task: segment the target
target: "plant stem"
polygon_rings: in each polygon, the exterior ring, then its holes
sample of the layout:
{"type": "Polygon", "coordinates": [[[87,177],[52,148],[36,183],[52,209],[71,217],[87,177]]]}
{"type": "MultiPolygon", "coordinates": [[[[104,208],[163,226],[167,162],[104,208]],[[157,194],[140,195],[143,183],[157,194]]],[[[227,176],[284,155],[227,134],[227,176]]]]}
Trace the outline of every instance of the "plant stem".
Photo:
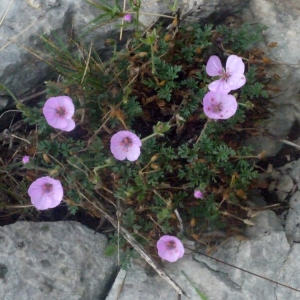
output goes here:
{"type": "Polygon", "coordinates": [[[211,122],[211,119],[208,119],[205,124],[196,142],[195,141],[196,145],[201,139],[206,129],[209,122],[211,122]]]}
{"type": "Polygon", "coordinates": [[[109,163],[107,164],[103,164],[105,165],[98,166],[93,169],[93,173],[94,171],[95,175],[98,170],[112,165],[113,164],[109,163]]]}
{"type": "Polygon", "coordinates": [[[152,45],[151,46],[151,53],[152,67],[152,74],[156,74],[156,70],[154,60],[154,49],[152,45]]]}
{"type": "Polygon", "coordinates": [[[159,134],[156,133],[154,133],[142,139],[141,140],[142,144],[143,143],[149,139],[156,136],[157,135],[159,134]]]}

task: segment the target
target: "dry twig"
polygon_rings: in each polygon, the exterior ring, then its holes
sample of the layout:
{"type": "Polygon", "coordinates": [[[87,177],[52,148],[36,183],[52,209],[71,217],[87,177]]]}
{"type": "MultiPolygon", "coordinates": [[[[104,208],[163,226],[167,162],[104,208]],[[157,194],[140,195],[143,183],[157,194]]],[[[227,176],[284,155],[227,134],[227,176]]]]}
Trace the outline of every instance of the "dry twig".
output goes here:
{"type": "Polygon", "coordinates": [[[83,195],[85,199],[101,212],[117,230],[119,228],[120,231],[124,237],[131,245],[145,260],[158,274],[160,276],[170,284],[175,290],[179,296],[184,295],[189,298],[189,297],[185,291],[170,277],[161,269],[160,269],[152,258],[147,254],[143,248],[131,235],[127,230],[120,225],[118,227],[118,223],[109,215],[101,208],[91,201],[86,197],[83,195]]]}

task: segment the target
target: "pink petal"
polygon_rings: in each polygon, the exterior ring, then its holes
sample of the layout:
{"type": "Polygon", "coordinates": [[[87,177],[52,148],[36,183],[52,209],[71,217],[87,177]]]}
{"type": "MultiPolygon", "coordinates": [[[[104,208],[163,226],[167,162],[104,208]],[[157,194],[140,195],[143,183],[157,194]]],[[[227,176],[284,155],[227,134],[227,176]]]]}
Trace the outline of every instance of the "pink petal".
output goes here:
{"type": "Polygon", "coordinates": [[[214,81],[208,85],[208,87],[210,91],[222,93],[227,94],[230,92],[231,88],[229,84],[223,79],[219,79],[219,80],[214,81]]]}
{"type": "Polygon", "coordinates": [[[227,119],[233,116],[236,112],[238,105],[236,100],[234,96],[230,95],[226,95],[228,96],[224,97],[223,103],[223,107],[222,114],[220,114],[220,119],[227,119]]]}
{"type": "Polygon", "coordinates": [[[222,75],[223,69],[222,70],[222,65],[220,59],[216,56],[214,55],[209,58],[209,59],[206,66],[206,73],[210,76],[218,76],[222,75]]]}
{"type": "Polygon", "coordinates": [[[30,159],[30,157],[28,156],[24,156],[22,159],[23,164],[25,164],[29,163],[30,159]]]}
{"type": "Polygon", "coordinates": [[[114,157],[118,160],[125,160],[127,156],[127,152],[123,150],[123,146],[118,145],[116,146],[111,143],[111,145],[110,149],[114,157]]]}
{"type": "Polygon", "coordinates": [[[124,21],[129,22],[131,22],[132,16],[130,14],[126,14],[124,17],[124,21]]]}
{"type": "Polygon", "coordinates": [[[137,145],[133,144],[128,150],[127,155],[127,159],[130,161],[136,161],[140,155],[140,147],[137,145]]]}
{"type": "Polygon", "coordinates": [[[43,108],[43,113],[49,125],[57,129],[65,130],[66,131],[70,131],[75,128],[75,124],[73,120],[71,119],[74,114],[75,110],[75,108],[73,102],[71,98],[67,96],[60,96],[56,97],[50,97],[46,102],[43,108]],[[57,116],[56,111],[58,107],[63,107],[65,110],[65,114],[62,118],[62,116],[57,116]]]}
{"type": "Polygon", "coordinates": [[[113,135],[111,138],[110,142],[110,146],[111,152],[115,151],[113,149],[116,147],[120,146],[120,145],[122,141],[122,139],[117,136],[113,135]]]}
{"type": "Polygon", "coordinates": [[[59,106],[60,106],[59,97],[50,97],[50,98],[46,100],[48,101],[46,101],[44,106],[46,107],[55,108],[59,106]]]}
{"type": "Polygon", "coordinates": [[[203,193],[199,190],[195,190],[194,193],[194,197],[198,199],[202,198],[203,197],[203,193]]]}
{"type": "Polygon", "coordinates": [[[71,98],[67,96],[58,96],[54,97],[50,97],[45,103],[45,107],[46,106],[56,109],[58,107],[63,107],[73,115],[75,111],[75,108],[73,102],[71,98]]]}
{"type": "Polygon", "coordinates": [[[43,108],[43,113],[47,121],[56,118],[56,111],[55,107],[49,106],[46,101],[46,103],[43,108]]]}
{"type": "Polygon", "coordinates": [[[44,210],[50,208],[51,204],[52,204],[52,200],[49,196],[45,195],[44,194],[41,198],[37,199],[31,199],[31,203],[36,207],[36,209],[40,210],[44,210]]]}
{"type": "Polygon", "coordinates": [[[28,193],[31,198],[31,201],[38,201],[42,198],[44,194],[42,189],[42,185],[37,185],[35,180],[30,186],[28,190],[28,193]]]}
{"type": "Polygon", "coordinates": [[[139,137],[135,135],[131,135],[130,137],[132,140],[133,144],[134,144],[140,147],[142,146],[142,143],[139,137]]]}
{"type": "Polygon", "coordinates": [[[241,87],[246,83],[246,79],[244,75],[239,74],[237,75],[233,75],[229,77],[227,81],[231,88],[231,90],[235,90],[241,87]]]}
{"type": "Polygon", "coordinates": [[[141,141],[138,136],[133,133],[129,131],[124,131],[124,130],[118,132],[111,137],[110,145],[110,149],[115,158],[119,160],[124,160],[126,157],[129,161],[133,161],[137,160],[140,154],[140,148],[142,145],[141,141]],[[131,139],[132,145],[127,148],[126,150],[122,144],[122,141],[126,138],[127,138],[131,139]]]}
{"type": "Polygon", "coordinates": [[[71,118],[74,114],[75,112],[75,108],[73,102],[71,98],[67,96],[59,96],[57,97],[56,97],[59,104],[59,106],[61,106],[65,108],[66,110],[67,116],[71,118]]]}
{"type": "Polygon", "coordinates": [[[68,132],[72,131],[75,127],[76,125],[73,119],[69,119],[68,121],[67,119],[67,126],[63,128],[60,128],[63,130],[67,132],[68,132]]]}
{"type": "Polygon", "coordinates": [[[128,136],[127,133],[127,131],[120,131],[118,132],[111,137],[111,144],[113,144],[117,145],[122,142],[122,140],[128,136]]]}
{"type": "Polygon", "coordinates": [[[47,120],[49,124],[50,125],[55,128],[57,129],[61,129],[62,130],[68,126],[68,120],[65,118],[60,117],[56,116],[55,118],[47,120]]]}
{"type": "Polygon", "coordinates": [[[230,55],[227,60],[226,65],[226,73],[231,75],[238,74],[244,74],[245,68],[245,66],[241,58],[235,55],[230,55]]]}
{"type": "Polygon", "coordinates": [[[63,193],[63,188],[61,182],[58,180],[52,179],[53,188],[54,194],[53,198],[55,198],[54,201],[61,202],[62,198],[63,200],[64,191],[63,193]]]}
{"type": "Polygon", "coordinates": [[[182,243],[178,238],[173,236],[165,235],[160,238],[157,242],[158,255],[162,258],[170,262],[173,262],[177,260],[184,255],[184,248],[182,243]],[[170,241],[174,241],[176,245],[177,246],[173,249],[169,249],[167,245],[168,241],[169,243],[170,241]]]}
{"type": "Polygon", "coordinates": [[[235,113],[237,109],[237,102],[234,96],[210,91],[204,96],[203,101],[203,108],[204,112],[209,118],[217,120],[220,119],[227,119],[233,116],[235,113]],[[215,111],[215,106],[219,106],[221,109],[221,111],[215,111]]]}
{"type": "MultiPolygon", "coordinates": [[[[174,249],[172,250],[166,250],[163,252],[158,253],[160,257],[170,262],[174,262],[178,260],[179,256],[178,253],[176,253],[174,249]]],[[[180,257],[182,257],[181,255],[180,257]]]]}
{"type": "Polygon", "coordinates": [[[61,203],[61,199],[57,198],[53,196],[51,197],[49,197],[50,202],[48,202],[50,203],[46,205],[49,206],[45,209],[52,208],[53,208],[57,206],[61,203]]]}
{"type": "Polygon", "coordinates": [[[42,210],[55,207],[60,204],[61,201],[63,197],[63,188],[59,180],[56,180],[48,176],[44,177],[42,177],[34,181],[30,186],[28,190],[28,193],[31,198],[31,202],[38,210],[42,210]],[[45,193],[43,189],[43,185],[47,183],[52,184],[53,188],[51,192],[49,193],[45,193]]]}

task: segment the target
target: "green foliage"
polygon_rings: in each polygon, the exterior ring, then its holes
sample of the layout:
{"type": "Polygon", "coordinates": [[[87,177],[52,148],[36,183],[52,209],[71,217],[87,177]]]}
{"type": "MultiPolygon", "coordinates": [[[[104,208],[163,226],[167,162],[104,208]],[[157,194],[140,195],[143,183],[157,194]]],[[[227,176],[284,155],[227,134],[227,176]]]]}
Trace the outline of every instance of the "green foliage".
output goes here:
{"type": "Polygon", "coordinates": [[[178,76],[178,72],[181,70],[181,66],[173,66],[156,57],[154,60],[155,68],[158,75],[157,76],[156,81],[150,80],[144,80],[144,84],[149,87],[154,89],[158,92],[157,94],[159,98],[168,100],[169,102],[171,99],[171,92],[177,85],[175,81],[175,80],[178,76]],[[157,81],[161,82],[159,83],[161,84],[157,84],[157,81]]]}
{"type": "Polygon", "coordinates": [[[267,27],[263,25],[257,24],[251,25],[247,23],[240,26],[232,28],[225,25],[220,25],[216,27],[216,31],[221,35],[223,45],[224,45],[231,50],[235,52],[243,52],[251,47],[257,43],[263,40],[261,32],[267,29],[267,27]]]}
{"type": "Polygon", "coordinates": [[[213,26],[212,24],[207,24],[202,28],[201,29],[198,25],[195,34],[195,44],[202,48],[206,48],[212,45],[211,39],[213,26]]]}
{"type": "Polygon", "coordinates": [[[133,226],[134,224],[134,222],[136,217],[133,209],[131,208],[127,209],[127,210],[122,217],[123,222],[126,227],[129,228],[133,226]]]}
{"type": "Polygon", "coordinates": [[[216,150],[213,151],[213,153],[217,162],[224,162],[228,161],[229,157],[235,155],[235,151],[231,148],[224,144],[222,144],[218,146],[216,150]]]}
{"type": "Polygon", "coordinates": [[[252,65],[246,74],[246,78],[247,80],[245,85],[242,90],[241,95],[241,97],[249,97],[249,99],[257,98],[261,97],[264,98],[268,98],[268,94],[266,90],[264,90],[264,84],[257,82],[256,81],[255,74],[256,76],[256,70],[255,66],[253,66],[252,65]]]}
{"type": "MultiPolygon", "coordinates": [[[[153,245],[161,234],[175,234],[178,228],[178,219],[173,212],[177,209],[189,235],[189,221],[194,218],[203,225],[208,224],[210,228],[222,228],[230,223],[219,217],[231,207],[232,202],[240,203],[250,187],[254,184],[257,174],[254,163],[249,161],[254,155],[252,150],[242,146],[245,134],[239,129],[250,126],[259,118],[258,114],[264,109],[268,97],[263,80],[257,80],[255,65],[246,71],[247,82],[245,86],[234,92],[239,104],[238,112],[229,120],[208,121],[203,112],[202,100],[212,79],[206,74],[205,67],[211,53],[223,53],[225,48],[240,56],[247,57],[251,46],[261,39],[262,26],[245,25],[236,28],[208,25],[201,27],[197,24],[177,28],[175,33],[158,26],[141,37],[138,31],[122,51],[117,51],[113,45],[111,58],[103,63],[96,51],[78,43],[67,45],[58,36],[44,37],[48,51],[53,59],[49,62],[62,77],[62,82],[47,82],[47,96],[68,95],[73,99],[76,109],[75,117],[76,129],[69,133],[59,131],[48,126],[41,111],[42,103],[38,107],[32,108],[19,104],[25,120],[33,129],[38,137],[38,143],[34,150],[35,177],[48,175],[60,179],[65,190],[65,198],[69,211],[73,214],[82,209],[94,216],[103,216],[99,208],[114,217],[142,243],[153,245]],[[130,130],[143,139],[140,158],[135,162],[115,160],[110,151],[111,135],[121,130],[130,130]],[[204,199],[194,199],[193,191],[200,188],[204,195],[204,199]],[[216,36],[221,37],[222,45],[216,40],[216,36]]],[[[89,24],[95,26],[124,16],[117,2],[113,5],[99,1],[94,5],[103,12],[89,24]]],[[[116,251],[118,242],[125,249],[125,242],[119,237],[114,236],[107,250],[108,255],[116,251]]],[[[131,258],[136,253],[128,248],[122,261],[127,268],[131,258]]],[[[139,12],[140,1],[131,1],[131,6],[136,16],[139,12]]],[[[25,188],[30,182],[25,175],[21,182],[25,188]]],[[[220,57],[223,61],[227,57],[226,53],[220,57]]],[[[16,181],[21,180],[15,172],[16,181]]]]}

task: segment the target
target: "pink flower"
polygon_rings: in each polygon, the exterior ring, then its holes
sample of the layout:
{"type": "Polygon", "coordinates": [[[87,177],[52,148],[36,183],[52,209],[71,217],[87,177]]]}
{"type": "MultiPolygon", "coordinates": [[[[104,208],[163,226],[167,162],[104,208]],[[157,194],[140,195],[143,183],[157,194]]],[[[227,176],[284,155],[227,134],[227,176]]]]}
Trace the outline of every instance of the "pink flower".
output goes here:
{"type": "Polygon", "coordinates": [[[59,96],[55,97],[52,97],[47,100],[43,108],[43,113],[49,125],[57,129],[61,129],[61,130],[69,132],[75,128],[75,123],[72,118],[75,112],[75,108],[73,102],[71,98],[67,96],[59,96]]]}
{"type": "Polygon", "coordinates": [[[203,193],[199,190],[195,190],[194,193],[194,197],[198,199],[201,199],[203,197],[203,193]]]}
{"type": "Polygon", "coordinates": [[[131,14],[126,14],[124,17],[124,21],[129,22],[131,22],[132,18],[131,14]]]}
{"type": "Polygon", "coordinates": [[[204,112],[209,118],[217,120],[220,119],[227,119],[233,116],[235,113],[237,109],[237,102],[234,96],[210,91],[204,96],[203,103],[203,108],[204,112]]]}
{"type": "Polygon", "coordinates": [[[182,243],[176,236],[163,235],[157,242],[158,255],[163,259],[164,259],[170,262],[174,262],[178,260],[178,258],[179,258],[183,257],[184,253],[184,247],[182,243]]]}
{"type": "Polygon", "coordinates": [[[129,161],[133,161],[137,160],[140,155],[140,148],[142,145],[142,143],[138,136],[133,133],[129,131],[120,131],[118,132],[112,136],[110,143],[110,149],[115,158],[119,160],[124,160],[126,157],[129,161]]]}
{"type": "Polygon", "coordinates": [[[218,80],[211,82],[208,87],[210,91],[218,92],[228,94],[231,90],[235,90],[239,88],[245,84],[246,80],[244,74],[245,66],[241,58],[235,55],[230,55],[227,60],[226,65],[226,72],[222,67],[220,59],[216,56],[211,56],[208,61],[206,67],[206,71],[209,76],[217,76],[218,80]]]}
{"type": "Polygon", "coordinates": [[[22,159],[22,161],[24,165],[28,163],[29,163],[30,159],[30,157],[28,156],[24,156],[22,159]]]}
{"type": "Polygon", "coordinates": [[[63,198],[63,188],[60,181],[47,176],[46,177],[42,177],[34,181],[30,186],[28,190],[28,193],[31,198],[31,203],[39,210],[43,210],[54,207],[58,206],[63,198]]]}

